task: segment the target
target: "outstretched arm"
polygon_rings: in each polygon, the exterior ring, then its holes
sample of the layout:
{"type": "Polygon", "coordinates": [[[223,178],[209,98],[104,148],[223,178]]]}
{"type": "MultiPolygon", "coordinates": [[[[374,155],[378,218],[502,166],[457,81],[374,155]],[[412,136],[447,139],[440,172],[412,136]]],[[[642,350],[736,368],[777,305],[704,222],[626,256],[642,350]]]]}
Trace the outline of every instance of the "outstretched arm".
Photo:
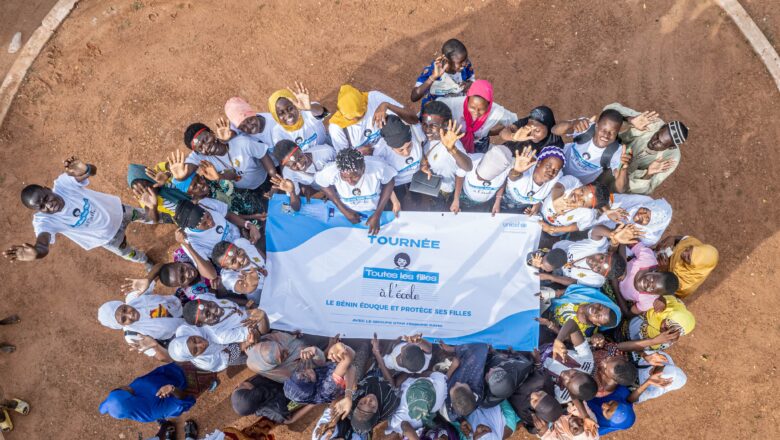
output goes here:
{"type": "Polygon", "coordinates": [[[42,232],[37,237],[34,245],[27,243],[20,245],[13,245],[2,254],[12,262],[17,261],[31,261],[43,258],[48,255],[51,236],[48,232],[42,232]]]}

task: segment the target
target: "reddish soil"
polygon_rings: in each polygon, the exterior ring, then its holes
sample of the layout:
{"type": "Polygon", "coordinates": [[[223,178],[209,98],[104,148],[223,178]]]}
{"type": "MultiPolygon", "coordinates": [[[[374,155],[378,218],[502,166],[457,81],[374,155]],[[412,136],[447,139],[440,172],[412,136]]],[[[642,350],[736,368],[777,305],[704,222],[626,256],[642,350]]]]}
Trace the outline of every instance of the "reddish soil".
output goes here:
{"type": "Polygon", "coordinates": [[[11,54],[8,53],[8,48],[12,38],[16,32],[22,32],[22,44],[23,46],[38,27],[45,16],[56,2],[56,0],[18,0],[16,1],[4,1],[0,7],[0,58],[0,76],[4,76],[16,58],[19,53],[11,54]]]}
{"type": "MultiPolygon", "coordinates": [[[[60,171],[61,160],[72,153],[101,166],[93,187],[132,200],[124,179],[128,162],[152,163],[180,145],[183,128],[192,121],[215,122],[227,98],[239,93],[264,111],[269,93],[298,79],[332,110],[340,83],[379,89],[404,102],[417,75],[445,39],[456,35],[468,44],[478,76],[494,82],[497,101],[521,114],[542,103],[554,108],[559,119],[592,114],[616,99],[635,108],[659,110],[665,119],[682,118],[692,130],[678,171],[655,195],[668,198],[676,210],[669,233],[691,234],[717,246],[722,258],[717,271],[688,303],[698,320],[697,328],[670,351],[690,377],[686,388],[639,406],[636,427],[613,438],[736,439],[780,438],[776,408],[778,324],[772,287],[780,284],[775,251],[780,247],[778,190],[780,97],[763,65],[727,16],[714,4],[696,1],[597,1],[391,2],[246,2],[114,1],[85,0],[73,11],[34,65],[0,132],[0,204],[1,246],[33,240],[30,213],[19,204],[18,191],[27,182],[49,183],[60,171]]],[[[117,297],[123,277],[141,275],[141,269],[100,250],[87,253],[62,237],[45,260],[27,264],[0,263],[0,276],[4,281],[0,314],[20,313],[22,324],[0,329],[0,338],[19,345],[17,353],[0,357],[0,384],[8,395],[26,398],[34,406],[30,416],[13,418],[17,428],[8,439],[135,438],[139,430],[149,436],[154,428],[98,415],[97,406],[108,391],[155,367],[154,361],[129,352],[119,333],[100,327],[95,314],[100,303],[117,297]]],[[[217,392],[202,398],[189,414],[209,430],[235,421],[227,399],[236,379],[225,379],[217,392]]],[[[171,227],[133,226],[129,237],[158,260],[165,259],[173,244],[171,227]]],[[[288,429],[276,429],[281,439],[308,438],[313,423],[311,418],[288,429]]],[[[773,2],[753,0],[750,7],[770,15],[773,2]]]]}

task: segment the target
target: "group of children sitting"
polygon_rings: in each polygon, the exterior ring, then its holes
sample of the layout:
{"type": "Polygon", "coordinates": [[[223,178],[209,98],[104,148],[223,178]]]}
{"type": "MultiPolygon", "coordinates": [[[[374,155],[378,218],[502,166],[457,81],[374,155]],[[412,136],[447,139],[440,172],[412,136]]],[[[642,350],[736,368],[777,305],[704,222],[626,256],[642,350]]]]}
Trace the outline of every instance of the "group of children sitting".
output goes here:
{"type": "MultiPolygon", "coordinates": [[[[175,438],[175,426],[163,420],[179,416],[195,403],[195,395],[218,384],[212,374],[233,368],[248,368],[257,374],[236,387],[231,400],[237,415],[259,415],[258,423],[245,430],[226,428],[208,435],[209,439],[265,438],[273,424],[295,422],[318,404],[327,404],[312,439],[367,439],[380,423],[386,434],[409,439],[504,439],[520,426],[544,439],[592,439],[634,424],[634,405],[684,386],[687,377],[667,353],[670,346],[693,330],[696,321],[682,300],[695,292],[717,264],[718,250],[690,236],[663,236],[673,216],[669,202],[650,195],[677,167],[689,129],[680,121],[663,122],[656,112],[641,112],[613,103],[596,115],[557,122],[551,108],[539,105],[522,118],[494,101],[492,83],[477,78],[464,44],[455,39],[445,42],[440,55],[425,68],[411,91],[411,102],[423,101],[420,109],[404,105],[379,91],[362,91],[348,84],[340,88],[334,114],[311,98],[303,84],[276,91],[268,98],[268,113],[259,113],[240,97],[229,98],[215,128],[194,122],[183,131],[187,155],[179,149],[154,166],[130,164],[127,182],[140,206],[124,205],[118,197],[86,189],[98,167],[71,156],[53,186],[28,185],[21,192],[22,203],[32,210],[36,242],[13,246],[4,253],[11,261],[30,261],[45,257],[58,232],[87,249],[101,247],[147,267],[148,275],[122,285],[125,301],[110,301],[99,307],[98,320],[106,327],[123,331],[128,344],[166,364],[110,393],[100,406],[101,413],[144,422],[161,421],[160,438],[175,438]],[[540,297],[540,348],[532,353],[497,350],[483,343],[450,346],[411,335],[392,341],[341,340],[272,330],[266,313],[258,307],[266,275],[264,224],[269,193],[286,193],[291,209],[297,211],[312,198],[328,199],[352,224],[364,223],[372,235],[379,231],[381,211],[419,210],[449,212],[521,213],[537,219],[543,231],[540,247],[525,262],[538,269],[542,292],[517,292],[540,297]],[[143,252],[128,245],[124,230],[132,222],[176,224],[176,248],[171,261],[156,265],[143,252]]],[[[195,423],[186,423],[187,438],[197,438],[195,423]]]]}

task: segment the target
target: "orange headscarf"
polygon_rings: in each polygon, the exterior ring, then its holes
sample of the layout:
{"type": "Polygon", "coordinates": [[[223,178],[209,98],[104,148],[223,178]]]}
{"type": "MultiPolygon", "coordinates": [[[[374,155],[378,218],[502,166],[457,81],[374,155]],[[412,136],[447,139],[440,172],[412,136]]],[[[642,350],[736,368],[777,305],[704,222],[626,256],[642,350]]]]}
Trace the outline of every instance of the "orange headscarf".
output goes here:
{"type": "Polygon", "coordinates": [[[341,85],[338,96],[337,105],[338,111],[333,114],[329,122],[335,124],[343,129],[356,123],[365,115],[368,105],[368,93],[362,92],[349,84],[341,85]]]}

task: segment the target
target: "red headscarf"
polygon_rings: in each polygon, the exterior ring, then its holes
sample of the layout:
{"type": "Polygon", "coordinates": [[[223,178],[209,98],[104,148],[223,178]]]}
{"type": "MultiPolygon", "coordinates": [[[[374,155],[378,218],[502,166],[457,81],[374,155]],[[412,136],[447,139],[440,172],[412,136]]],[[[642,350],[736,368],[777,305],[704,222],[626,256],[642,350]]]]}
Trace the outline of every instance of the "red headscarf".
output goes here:
{"type": "Polygon", "coordinates": [[[486,80],[477,80],[470,86],[463,104],[463,112],[465,123],[465,136],[460,140],[468,153],[474,153],[474,135],[484,124],[488,117],[492,108],[493,100],[493,88],[490,82],[486,80]],[[486,112],[479,118],[475,122],[468,108],[468,104],[470,96],[478,96],[488,101],[488,107],[486,112]]]}

